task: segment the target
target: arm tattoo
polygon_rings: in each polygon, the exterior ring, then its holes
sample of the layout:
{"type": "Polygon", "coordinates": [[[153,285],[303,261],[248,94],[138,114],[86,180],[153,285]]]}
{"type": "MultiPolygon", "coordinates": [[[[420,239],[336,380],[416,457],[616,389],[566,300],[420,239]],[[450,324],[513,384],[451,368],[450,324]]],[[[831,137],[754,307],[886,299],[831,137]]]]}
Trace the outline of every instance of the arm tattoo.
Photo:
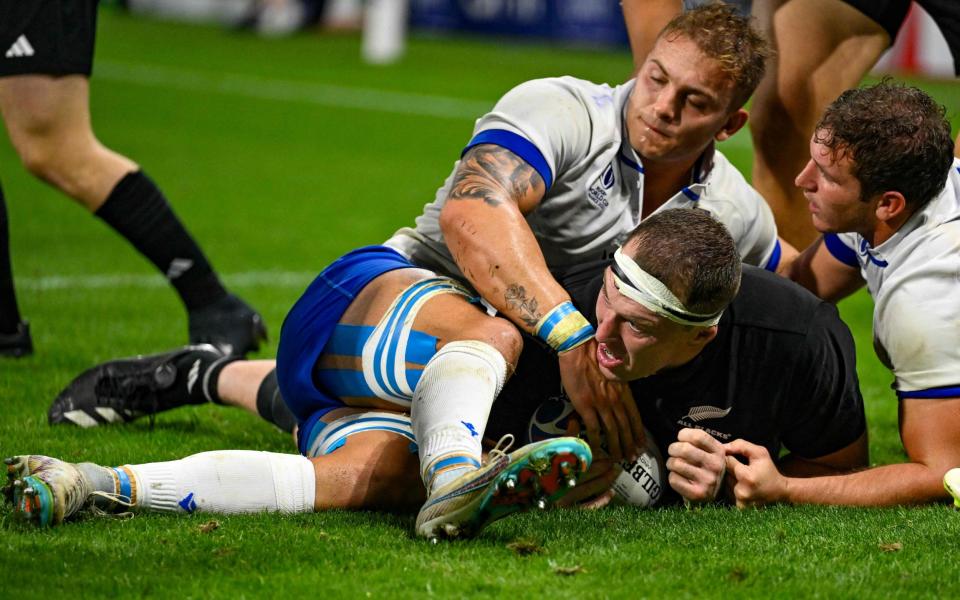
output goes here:
{"type": "Polygon", "coordinates": [[[535,297],[527,298],[525,288],[521,285],[515,283],[508,286],[505,292],[505,298],[508,308],[518,311],[520,319],[526,324],[531,327],[535,327],[543,315],[538,309],[538,302],[535,297]]]}
{"type": "Polygon", "coordinates": [[[543,180],[537,171],[525,161],[512,152],[502,147],[488,144],[482,144],[470,149],[463,157],[457,170],[448,198],[452,200],[479,198],[491,206],[498,206],[505,200],[518,202],[531,191],[544,188],[543,180]]]}

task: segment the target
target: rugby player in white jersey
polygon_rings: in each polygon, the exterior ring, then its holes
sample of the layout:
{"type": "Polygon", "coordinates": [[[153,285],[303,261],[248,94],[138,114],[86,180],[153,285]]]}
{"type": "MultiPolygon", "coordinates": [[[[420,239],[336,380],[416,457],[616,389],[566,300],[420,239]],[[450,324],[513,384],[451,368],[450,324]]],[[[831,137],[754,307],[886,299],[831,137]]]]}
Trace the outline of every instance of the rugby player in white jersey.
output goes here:
{"type": "MultiPolygon", "coordinates": [[[[747,465],[732,458],[727,460],[739,505],[781,502],[856,505],[891,505],[929,502],[948,498],[943,484],[946,472],[960,464],[960,208],[960,160],[954,158],[951,131],[943,108],[920,89],[884,82],[871,87],[844,92],[824,113],[810,142],[810,160],[795,181],[807,198],[814,225],[824,235],[792,264],[791,276],[823,298],[835,301],[866,285],[874,301],[874,346],[881,361],[894,373],[893,389],[899,400],[900,434],[909,462],[882,466],[843,476],[799,480],[780,476],[765,451],[743,441],[730,444],[728,452],[747,458],[747,465]]],[[[948,477],[944,483],[958,495],[960,481],[948,477]]]]}

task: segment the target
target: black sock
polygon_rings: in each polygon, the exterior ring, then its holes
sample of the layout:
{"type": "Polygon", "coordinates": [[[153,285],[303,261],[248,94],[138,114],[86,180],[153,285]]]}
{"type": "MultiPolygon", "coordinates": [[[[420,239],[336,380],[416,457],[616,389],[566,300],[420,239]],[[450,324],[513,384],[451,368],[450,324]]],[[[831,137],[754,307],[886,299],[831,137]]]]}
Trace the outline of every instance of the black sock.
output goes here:
{"type": "Polygon", "coordinates": [[[124,237],[165,275],[176,289],[188,310],[203,307],[223,298],[227,293],[202,251],[176,216],[163,194],[153,181],[141,171],[127,173],[116,185],[105,202],[95,213],[124,237]]]}
{"type": "Polygon", "coordinates": [[[15,293],[9,249],[9,226],[6,206],[2,188],[0,186],[0,333],[15,333],[21,318],[18,307],[15,293]]]}
{"type": "Polygon", "coordinates": [[[292,432],[298,421],[281,397],[276,377],[276,371],[274,368],[264,379],[259,386],[257,394],[257,410],[260,416],[280,429],[288,433],[292,432]]]}
{"type": "Polygon", "coordinates": [[[181,394],[185,388],[190,404],[204,404],[208,402],[222,404],[218,388],[219,375],[225,366],[241,358],[234,356],[224,356],[217,351],[197,350],[182,355],[174,361],[177,371],[176,379],[178,387],[174,388],[181,394]]]}

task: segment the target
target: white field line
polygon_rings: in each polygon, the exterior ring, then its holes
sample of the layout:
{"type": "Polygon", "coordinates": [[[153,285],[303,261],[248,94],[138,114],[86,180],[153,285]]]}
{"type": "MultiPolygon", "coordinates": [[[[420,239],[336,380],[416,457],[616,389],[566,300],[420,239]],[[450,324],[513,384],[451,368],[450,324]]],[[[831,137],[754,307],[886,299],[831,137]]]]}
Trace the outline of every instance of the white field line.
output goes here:
{"type": "Polygon", "coordinates": [[[214,93],[285,102],[300,102],[330,107],[454,119],[476,119],[491,109],[494,103],[435,95],[408,93],[365,88],[301,82],[231,73],[212,73],[153,65],[107,61],[97,61],[93,78],[124,83],[194,92],[214,93]]]}
{"type": "MultiPolygon", "coordinates": [[[[153,65],[112,61],[98,61],[95,68],[95,78],[122,83],[194,92],[215,93],[282,102],[300,102],[329,107],[453,119],[476,119],[492,109],[494,103],[450,97],[390,91],[366,88],[310,83],[230,73],[214,73],[153,65]]],[[[749,135],[744,133],[721,144],[719,149],[750,148],[749,135]]]]}
{"type": "MultiPolygon", "coordinates": [[[[55,275],[39,277],[15,277],[15,287],[19,290],[41,291],[110,289],[129,288],[159,288],[169,286],[168,280],[158,274],[99,274],[97,275],[55,275]]],[[[273,271],[252,271],[224,275],[220,275],[227,286],[239,288],[263,286],[282,288],[304,288],[318,273],[273,271]]]]}

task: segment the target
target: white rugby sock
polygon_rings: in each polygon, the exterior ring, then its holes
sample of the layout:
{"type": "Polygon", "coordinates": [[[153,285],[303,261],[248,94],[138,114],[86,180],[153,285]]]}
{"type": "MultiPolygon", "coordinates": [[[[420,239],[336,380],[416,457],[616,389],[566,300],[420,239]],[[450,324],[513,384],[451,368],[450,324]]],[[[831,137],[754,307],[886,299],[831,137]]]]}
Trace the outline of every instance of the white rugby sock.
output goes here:
{"type": "Polygon", "coordinates": [[[411,408],[411,420],[420,455],[421,474],[429,492],[461,475],[465,470],[477,468],[481,459],[481,441],[492,405],[506,378],[506,361],[498,351],[487,343],[476,341],[456,341],[447,344],[430,359],[416,387],[411,408]]]}
{"type": "Polygon", "coordinates": [[[165,512],[191,513],[197,511],[221,514],[268,512],[297,513],[314,511],[315,477],[313,466],[309,459],[298,455],[251,451],[228,450],[199,453],[176,461],[123,466],[119,469],[133,476],[135,505],[138,509],[165,512]]]}

